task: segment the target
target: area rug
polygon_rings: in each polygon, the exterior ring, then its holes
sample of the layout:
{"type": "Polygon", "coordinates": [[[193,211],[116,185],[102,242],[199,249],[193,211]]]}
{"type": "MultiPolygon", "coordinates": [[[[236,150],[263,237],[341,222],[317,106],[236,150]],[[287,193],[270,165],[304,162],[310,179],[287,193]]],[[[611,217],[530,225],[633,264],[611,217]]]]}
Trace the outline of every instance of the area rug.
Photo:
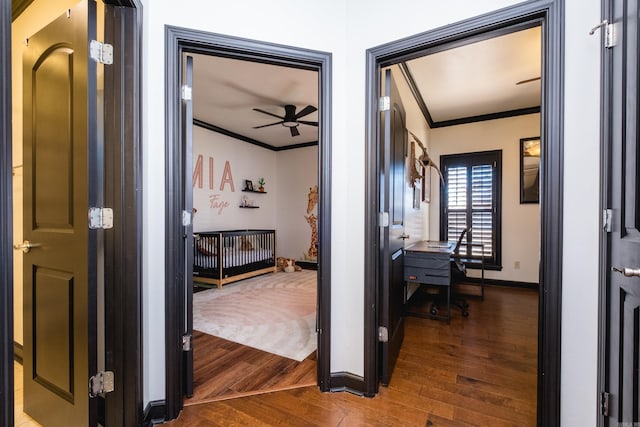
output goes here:
{"type": "Polygon", "coordinates": [[[215,336],[295,360],[302,361],[316,349],[317,341],[315,333],[317,272],[310,270],[288,273],[280,272],[263,275],[226,285],[221,289],[215,288],[193,294],[193,329],[215,336]]]}

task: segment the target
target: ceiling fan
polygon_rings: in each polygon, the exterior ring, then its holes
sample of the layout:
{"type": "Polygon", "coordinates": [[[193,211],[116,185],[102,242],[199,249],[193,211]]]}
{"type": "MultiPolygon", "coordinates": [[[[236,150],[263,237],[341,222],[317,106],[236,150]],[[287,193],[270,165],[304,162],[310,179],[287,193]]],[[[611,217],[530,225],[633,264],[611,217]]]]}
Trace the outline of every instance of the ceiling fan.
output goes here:
{"type": "Polygon", "coordinates": [[[318,127],[318,122],[301,120],[299,119],[316,111],[316,107],[309,105],[305,107],[296,114],[296,105],[284,105],[285,113],[283,117],[258,108],[253,108],[253,110],[282,120],[280,121],[260,126],[252,127],[256,129],[281,124],[285,127],[289,128],[292,137],[298,136],[299,132],[297,128],[299,124],[303,124],[318,127]]]}

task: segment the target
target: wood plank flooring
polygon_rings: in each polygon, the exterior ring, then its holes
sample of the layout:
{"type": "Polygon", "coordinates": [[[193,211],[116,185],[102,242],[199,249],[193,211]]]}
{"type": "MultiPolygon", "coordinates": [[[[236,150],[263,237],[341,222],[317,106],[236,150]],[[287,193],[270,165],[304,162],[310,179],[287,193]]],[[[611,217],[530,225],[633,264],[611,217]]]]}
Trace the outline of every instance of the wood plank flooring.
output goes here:
{"type": "Polygon", "coordinates": [[[198,331],[194,331],[194,395],[190,398],[185,400],[184,405],[193,405],[199,403],[232,398],[273,391],[316,385],[316,356],[315,352],[301,362],[256,349],[203,333],[198,331]]]}
{"type": "Polygon", "coordinates": [[[166,425],[171,426],[264,426],[271,425],[294,426],[499,426],[536,426],[537,340],[538,292],[525,289],[486,287],[485,301],[469,300],[470,317],[464,318],[455,311],[450,325],[443,321],[410,317],[406,319],[405,339],[389,387],[381,387],[375,398],[364,398],[348,393],[321,393],[316,386],[312,386],[185,407],[179,418],[166,425]]]}

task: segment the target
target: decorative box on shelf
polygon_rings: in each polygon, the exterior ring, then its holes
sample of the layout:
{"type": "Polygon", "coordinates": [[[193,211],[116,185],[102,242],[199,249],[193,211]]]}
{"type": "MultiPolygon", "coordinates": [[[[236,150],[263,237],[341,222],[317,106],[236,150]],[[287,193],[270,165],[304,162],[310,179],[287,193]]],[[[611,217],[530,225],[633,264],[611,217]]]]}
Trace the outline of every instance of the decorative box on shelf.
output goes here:
{"type": "Polygon", "coordinates": [[[243,196],[240,203],[239,207],[242,208],[247,208],[252,209],[259,208],[259,206],[256,206],[254,201],[249,199],[247,196],[243,196]]]}

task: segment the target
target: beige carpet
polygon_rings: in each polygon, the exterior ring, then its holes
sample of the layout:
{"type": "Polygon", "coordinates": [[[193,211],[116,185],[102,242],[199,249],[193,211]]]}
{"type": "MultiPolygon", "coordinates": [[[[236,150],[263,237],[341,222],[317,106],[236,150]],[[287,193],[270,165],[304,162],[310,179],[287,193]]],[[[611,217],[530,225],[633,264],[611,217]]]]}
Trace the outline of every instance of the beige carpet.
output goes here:
{"type": "Polygon", "coordinates": [[[221,289],[210,289],[193,294],[193,328],[199,331],[295,360],[302,361],[316,349],[317,341],[315,333],[317,272],[309,269],[298,272],[288,273],[280,272],[267,274],[226,285],[221,289]]]}

